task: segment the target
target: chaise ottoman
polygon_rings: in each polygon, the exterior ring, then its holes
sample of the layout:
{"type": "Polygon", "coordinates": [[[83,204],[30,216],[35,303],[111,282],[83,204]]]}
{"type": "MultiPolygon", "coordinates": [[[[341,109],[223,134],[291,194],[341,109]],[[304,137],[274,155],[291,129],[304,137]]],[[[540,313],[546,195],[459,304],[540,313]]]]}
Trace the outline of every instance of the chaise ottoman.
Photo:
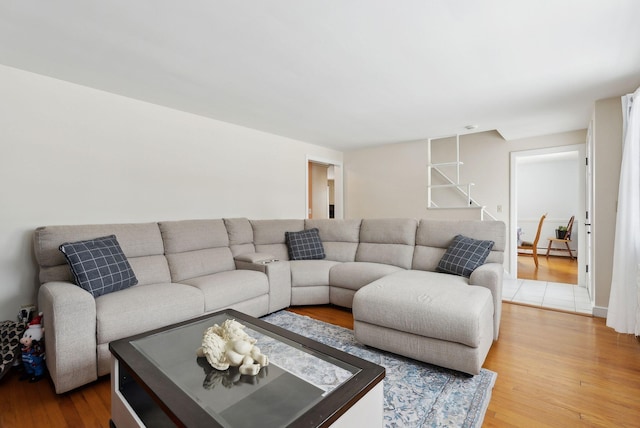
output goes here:
{"type": "Polygon", "coordinates": [[[354,333],[360,343],[432,364],[475,375],[479,372],[493,341],[493,321],[494,307],[490,290],[480,286],[469,286],[467,278],[443,273],[424,271],[403,271],[376,280],[357,291],[353,301],[354,333]]]}

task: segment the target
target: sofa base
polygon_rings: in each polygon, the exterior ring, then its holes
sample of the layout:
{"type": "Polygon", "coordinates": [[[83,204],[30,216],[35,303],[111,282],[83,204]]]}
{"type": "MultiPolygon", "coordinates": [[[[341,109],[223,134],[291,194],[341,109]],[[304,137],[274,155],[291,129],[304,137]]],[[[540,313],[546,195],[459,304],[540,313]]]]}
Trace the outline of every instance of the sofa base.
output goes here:
{"type": "Polygon", "coordinates": [[[348,289],[337,287],[331,287],[329,295],[330,303],[339,306],[348,308],[352,308],[353,304],[353,299],[356,291],[348,289]]]}
{"type": "Polygon", "coordinates": [[[473,375],[478,374],[484,362],[492,343],[492,338],[488,336],[479,347],[475,348],[453,342],[421,336],[359,321],[354,320],[354,332],[357,340],[365,345],[411,358],[420,361],[473,375]]]}
{"type": "Polygon", "coordinates": [[[291,306],[320,305],[329,303],[329,285],[324,285],[322,286],[316,286],[294,287],[291,288],[291,306]]]}

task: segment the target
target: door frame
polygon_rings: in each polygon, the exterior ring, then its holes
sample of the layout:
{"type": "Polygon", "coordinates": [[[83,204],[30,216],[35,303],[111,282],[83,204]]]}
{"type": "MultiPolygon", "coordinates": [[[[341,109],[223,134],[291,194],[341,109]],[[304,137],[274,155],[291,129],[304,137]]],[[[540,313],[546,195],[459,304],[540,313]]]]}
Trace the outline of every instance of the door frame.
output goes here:
{"type": "Polygon", "coordinates": [[[585,207],[586,211],[585,216],[585,262],[586,266],[585,273],[585,285],[589,294],[589,298],[592,306],[595,306],[595,285],[593,280],[595,264],[593,263],[594,257],[593,242],[594,212],[595,214],[594,203],[594,159],[593,155],[594,151],[593,118],[589,123],[585,148],[585,207]]]}
{"type": "Polygon", "coordinates": [[[310,183],[309,168],[308,166],[310,162],[334,167],[334,219],[344,219],[344,192],[343,169],[343,162],[338,160],[319,157],[312,155],[307,155],[305,165],[305,174],[306,178],[305,187],[305,214],[304,218],[309,218],[309,209],[310,193],[309,195],[310,183]]]}

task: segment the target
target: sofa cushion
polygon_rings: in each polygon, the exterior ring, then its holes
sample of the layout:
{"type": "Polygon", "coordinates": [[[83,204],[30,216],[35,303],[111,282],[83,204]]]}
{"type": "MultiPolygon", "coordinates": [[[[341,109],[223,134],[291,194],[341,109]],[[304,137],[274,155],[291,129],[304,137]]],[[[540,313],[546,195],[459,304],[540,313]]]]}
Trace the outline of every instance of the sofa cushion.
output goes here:
{"type": "Polygon", "coordinates": [[[411,268],[415,243],[415,238],[417,225],[417,221],[413,219],[363,219],[360,228],[360,242],[356,253],[355,262],[369,262],[393,265],[406,269],[411,268]]]}
{"type": "Polygon", "coordinates": [[[70,267],[76,284],[89,292],[95,297],[128,288],[139,283],[114,234],[88,240],[69,243],[64,243],[59,247],[61,252],[65,255],[70,267]]]}
{"type": "Polygon", "coordinates": [[[411,269],[417,270],[436,271],[439,262],[454,237],[459,234],[479,240],[492,240],[496,242],[486,260],[487,263],[503,263],[506,240],[506,228],[504,222],[500,221],[474,220],[445,220],[421,219],[417,229],[414,255],[411,269]]]}
{"type": "Polygon", "coordinates": [[[355,261],[355,255],[358,247],[361,219],[308,219],[304,221],[306,229],[318,228],[320,237],[325,251],[326,259],[344,262],[351,262],[355,261]]]}
{"type": "Polygon", "coordinates": [[[484,263],[494,245],[494,241],[488,240],[478,240],[460,235],[456,235],[439,263],[437,269],[440,272],[449,273],[466,277],[469,277],[475,269],[484,263]]]}
{"type": "Polygon", "coordinates": [[[231,254],[231,250],[227,247],[213,248],[192,251],[183,253],[169,254],[166,255],[171,274],[172,282],[183,282],[187,279],[194,278],[226,271],[231,271],[235,270],[235,263],[231,254]]]}
{"type": "Polygon", "coordinates": [[[253,241],[253,230],[249,221],[247,218],[224,218],[224,224],[227,230],[230,248],[234,257],[240,254],[255,252],[255,247],[253,241]]]}
{"type": "Polygon", "coordinates": [[[160,222],[159,225],[171,274],[172,282],[180,282],[187,279],[235,269],[235,265],[229,245],[229,240],[224,221],[219,219],[212,220],[193,220],[160,222]]]}
{"type": "Polygon", "coordinates": [[[128,258],[130,264],[135,273],[138,280],[138,286],[142,285],[162,283],[171,282],[171,276],[169,270],[167,259],[164,255],[154,255],[152,256],[128,258]]]}
{"type": "Polygon", "coordinates": [[[300,230],[304,229],[304,220],[290,219],[278,219],[274,220],[250,220],[253,231],[255,251],[273,254],[278,260],[288,260],[288,250],[285,241],[285,232],[300,230]]]}
{"type": "Polygon", "coordinates": [[[269,294],[269,285],[267,277],[264,273],[251,270],[234,270],[193,278],[184,281],[182,282],[200,290],[204,296],[204,308],[205,312],[209,312],[226,308],[238,303],[250,300],[257,297],[269,294]]]}
{"type": "Polygon", "coordinates": [[[158,328],[188,319],[202,314],[204,310],[202,291],[188,285],[173,283],[158,284],[141,285],[114,293],[101,296],[95,300],[96,304],[96,338],[98,345],[158,328]]]}
{"type": "Polygon", "coordinates": [[[316,228],[309,229],[295,232],[285,231],[285,241],[287,245],[289,258],[291,260],[318,260],[326,258],[323,245],[319,235],[319,230],[316,228]]]}
{"type": "Polygon", "coordinates": [[[212,248],[229,247],[229,238],[223,219],[212,219],[210,220],[195,220],[167,221],[159,222],[159,227],[161,232],[166,254],[173,254],[212,248]]]}
{"type": "Polygon", "coordinates": [[[131,224],[73,225],[38,227],[33,235],[35,255],[39,266],[39,279],[42,284],[53,281],[73,281],[73,277],[64,254],[59,250],[60,245],[66,242],[74,242],[103,236],[116,235],[119,244],[133,269],[139,285],[172,281],[164,257],[164,247],[157,223],[136,223],[131,224]],[[139,269],[140,264],[148,265],[155,264],[159,269],[139,269]],[[153,260],[146,261],[147,257],[153,260]]]}
{"type": "Polygon", "coordinates": [[[403,271],[403,269],[393,265],[377,263],[361,262],[348,262],[339,264],[331,268],[329,275],[329,285],[333,287],[339,287],[353,290],[357,290],[373,281],[393,273],[403,271]]]}
{"type": "Polygon", "coordinates": [[[291,277],[292,287],[329,286],[329,274],[331,269],[341,263],[339,262],[327,260],[299,260],[290,262],[291,277]]]}
{"type": "Polygon", "coordinates": [[[438,339],[460,343],[472,347],[478,347],[484,336],[493,337],[493,326],[492,321],[482,323],[483,319],[478,315],[482,313],[490,320],[494,311],[491,292],[484,287],[470,286],[465,278],[436,272],[412,271],[403,271],[380,279],[361,289],[354,296],[353,311],[354,319],[375,325],[384,326],[395,330],[438,339]]]}

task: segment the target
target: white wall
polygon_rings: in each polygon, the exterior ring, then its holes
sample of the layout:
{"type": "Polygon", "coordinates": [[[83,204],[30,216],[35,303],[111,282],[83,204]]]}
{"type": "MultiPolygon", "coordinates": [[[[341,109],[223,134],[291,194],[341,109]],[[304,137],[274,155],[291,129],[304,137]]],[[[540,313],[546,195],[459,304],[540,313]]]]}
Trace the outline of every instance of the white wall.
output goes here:
{"type": "Polygon", "coordinates": [[[613,266],[613,255],[620,170],[622,155],[622,110],[620,96],[596,101],[594,111],[594,189],[594,211],[592,221],[592,234],[594,245],[594,266],[593,275],[595,287],[595,306],[601,308],[608,307],[611,284],[611,278],[613,266]]]}
{"type": "Polygon", "coordinates": [[[0,319],[15,319],[19,305],[36,302],[37,276],[31,243],[33,229],[42,225],[141,222],[178,219],[235,217],[264,218],[305,218],[307,155],[342,162],[342,153],[314,145],[245,128],[135,100],[0,65],[0,200],[2,204],[0,227],[0,319]]]}
{"type": "Polygon", "coordinates": [[[345,186],[345,218],[377,218],[410,217],[421,218],[425,216],[426,206],[426,166],[427,150],[425,142],[393,144],[347,152],[344,155],[345,163],[344,178],[345,186]]]}
{"type": "MultiPolygon", "coordinates": [[[[518,204],[518,227],[522,227],[523,235],[522,239],[530,242],[534,240],[541,214],[548,213],[544,222],[538,247],[545,250],[549,244],[547,238],[555,236],[555,229],[559,226],[566,226],[571,216],[579,217],[579,212],[585,209],[579,206],[579,188],[580,170],[577,163],[584,160],[578,158],[578,153],[574,151],[570,159],[565,155],[557,155],[549,157],[548,155],[534,156],[518,164],[518,180],[517,184],[518,204]]],[[[578,239],[578,229],[577,224],[572,229],[573,235],[570,247],[576,250],[578,239]]],[[[564,251],[564,255],[568,256],[568,252],[564,251]]]]}

